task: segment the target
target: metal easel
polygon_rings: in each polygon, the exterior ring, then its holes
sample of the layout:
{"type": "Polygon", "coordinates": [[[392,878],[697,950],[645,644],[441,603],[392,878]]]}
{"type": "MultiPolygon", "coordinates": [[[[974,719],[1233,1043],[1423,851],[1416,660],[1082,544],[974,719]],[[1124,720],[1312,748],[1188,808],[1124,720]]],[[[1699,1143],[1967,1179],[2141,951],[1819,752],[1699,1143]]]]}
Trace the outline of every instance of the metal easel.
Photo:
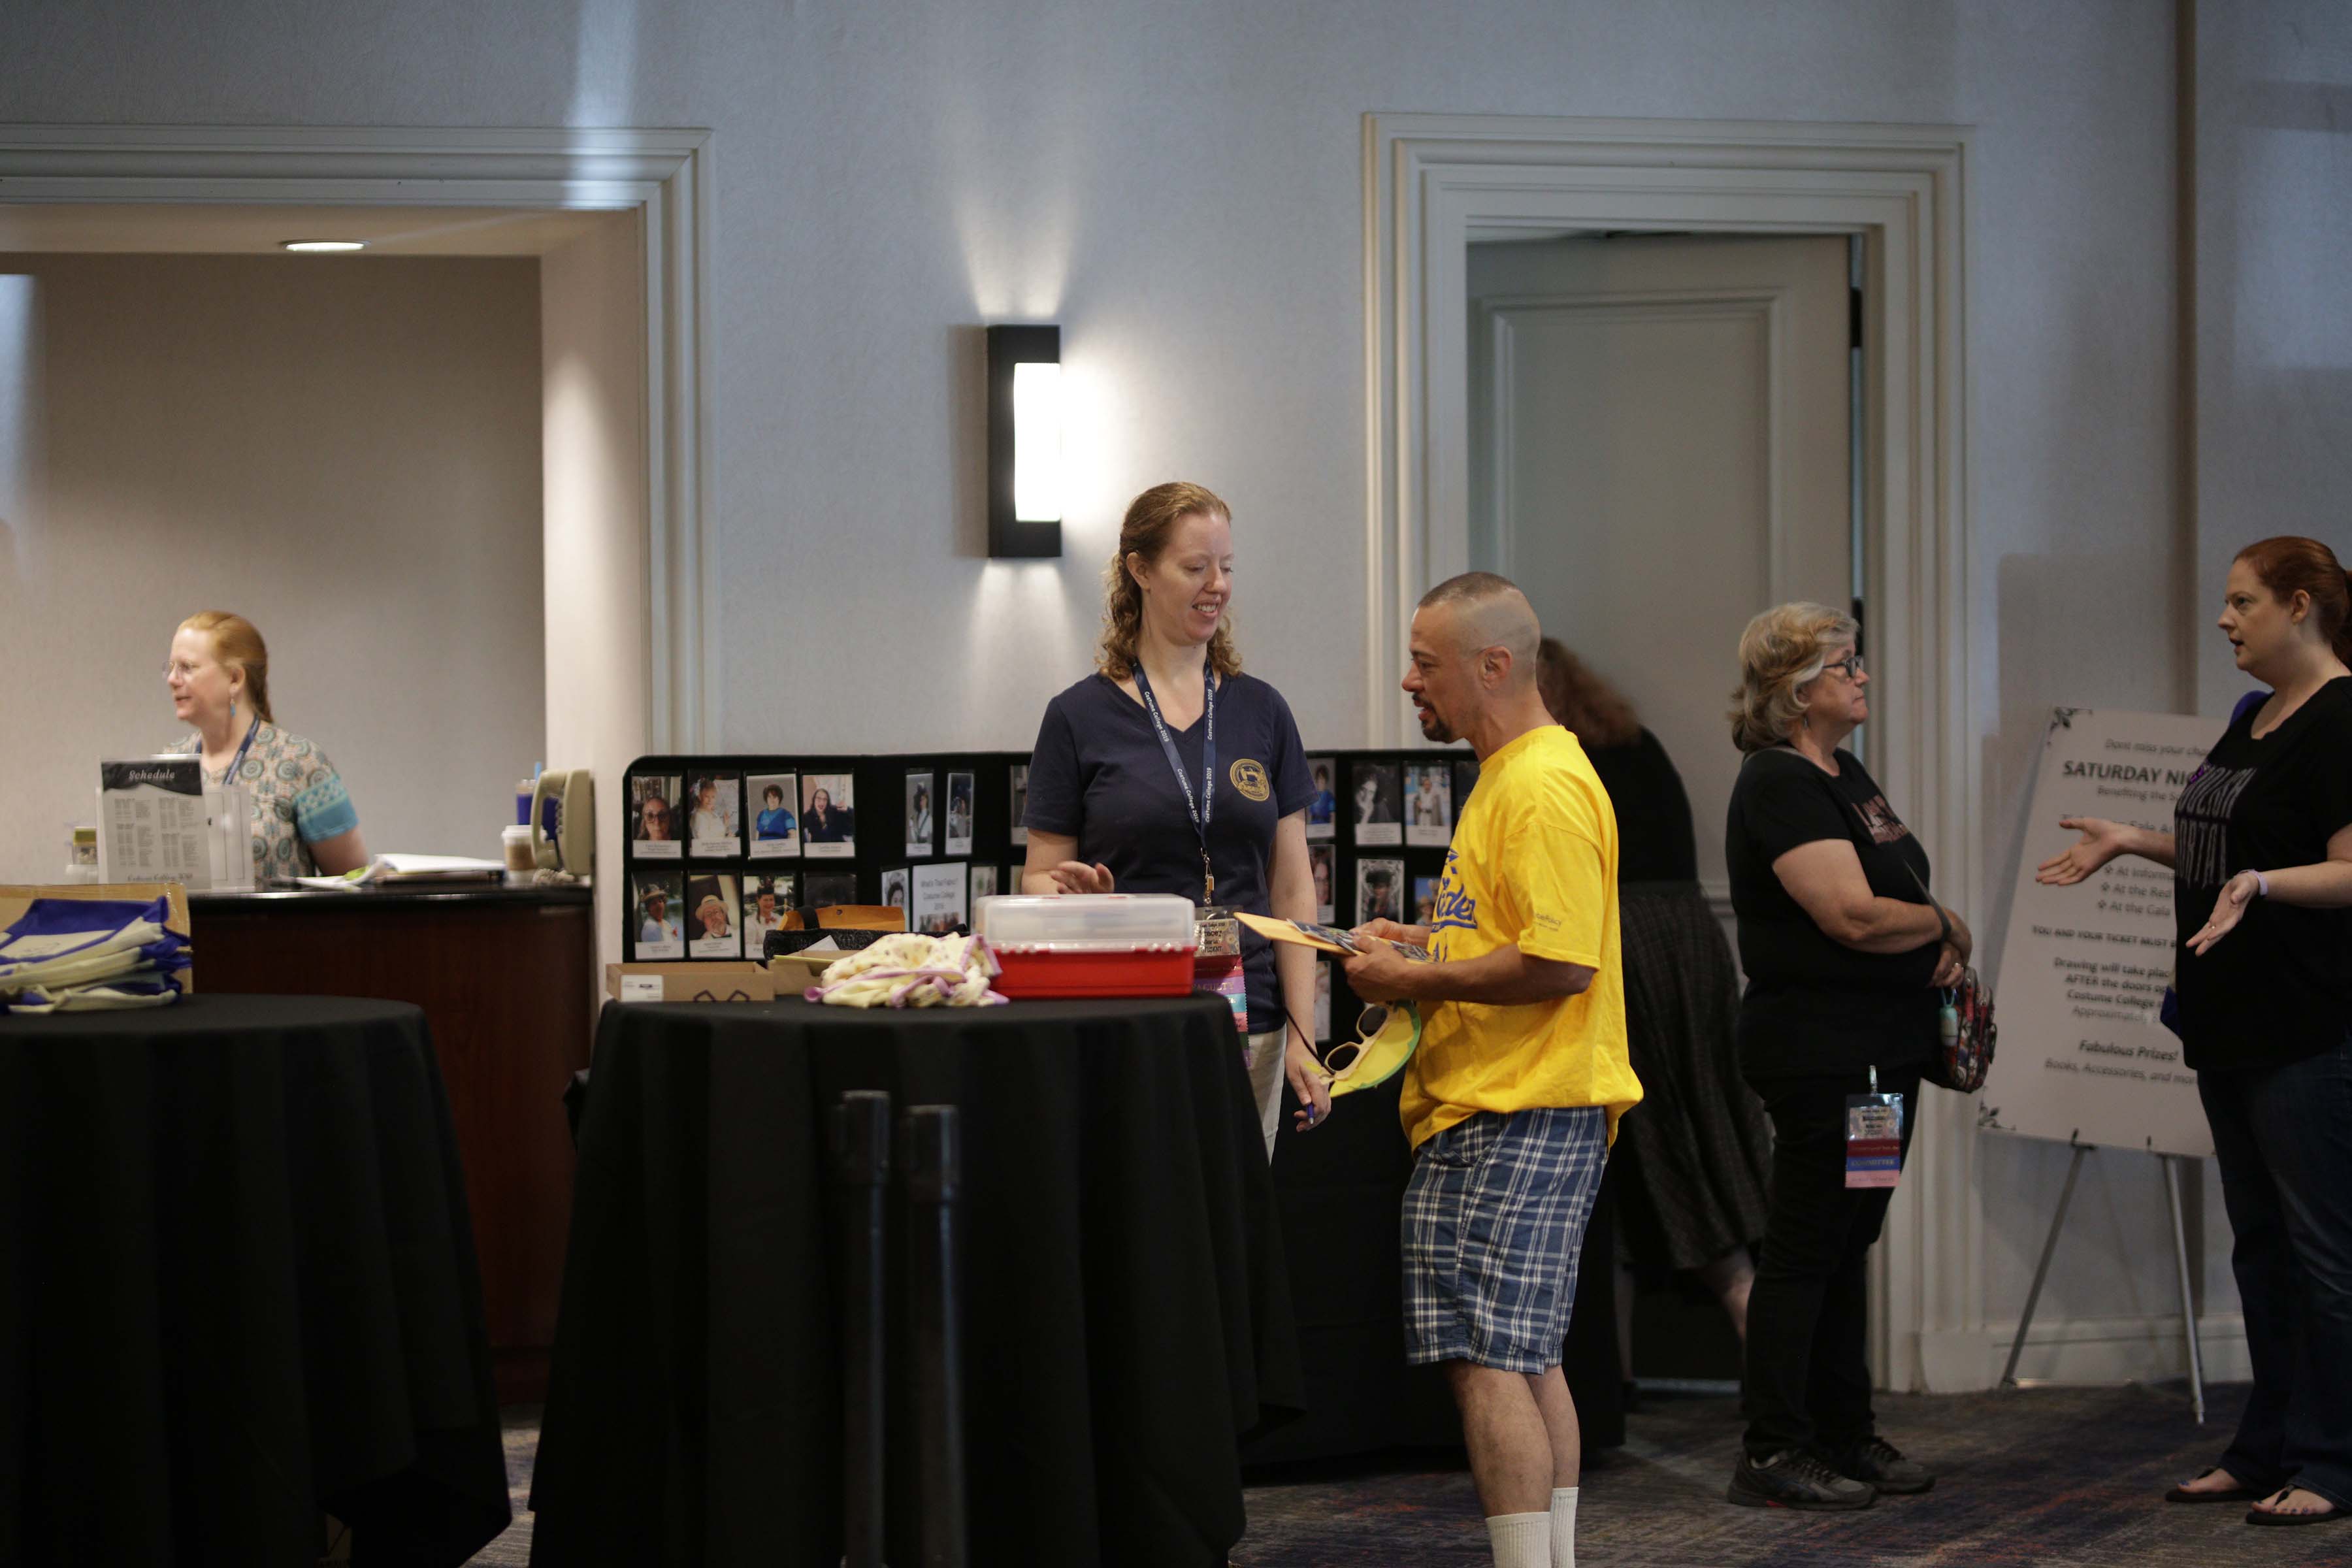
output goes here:
{"type": "MultiPolygon", "coordinates": [[[[2157,1153],[2162,1170],[2169,1205],[2188,1355],[2191,1401],[2196,1423],[2202,1426],[2206,1412],[2201,1362],[2177,1164],[2178,1156],[2157,1153]]],[[[2074,1152],[2066,1178],[2041,1254],[2001,1381],[2002,1385],[2015,1385],[2017,1367],[2084,1162],[2095,1148],[2070,1135],[2069,1143],[2074,1152]]]]}

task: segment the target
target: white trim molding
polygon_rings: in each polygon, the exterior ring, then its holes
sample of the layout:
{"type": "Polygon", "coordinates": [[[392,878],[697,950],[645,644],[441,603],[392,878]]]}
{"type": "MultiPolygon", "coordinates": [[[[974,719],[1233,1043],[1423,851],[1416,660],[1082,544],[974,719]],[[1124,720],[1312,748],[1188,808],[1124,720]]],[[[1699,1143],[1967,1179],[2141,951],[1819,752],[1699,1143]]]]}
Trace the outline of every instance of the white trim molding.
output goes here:
{"type": "Polygon", "coordinates": [[[708,368],[712,134],[700,129],[497,130],[377,128],[0,126],[0,204],[58,203],[506,206],[553,210],[641,211],[646,248],[646,407],[650,707],[646,729],[657,751],[706,750],[719,734],[716,565],[707,543],[706,510],[712,492],[708,368]]]}
{"type": "MultiPolygon", "coordinates": [[[[1968,131],[1961,127],[1371,114],[1363,121],[1368,455],[1365,728],[1369,745],[1394,745],[1412,733],[1398,689],[1404,627],[1422,591],[1470,565],[1467,250],[1471,239],[1591,230],[1860,234],[1865,255],[1864,495],[1866,599],[1878,708],[1870,725],[1874,771],[1940,868],[1939,892],[1964,910],[1981,909],[1975,757],[1969,741],[1963,243],[1968,131]]],[[[1913,1159],[1874,1266],[1873,1360],[1882,1380],[1896,1389],[1926,1386],[1922,1343],[1983,1333],[1982,1218],[1976,1189],[1974,1107],[1960,1097],[1929,1092],[1920,1110],[1913,1159]]]]}

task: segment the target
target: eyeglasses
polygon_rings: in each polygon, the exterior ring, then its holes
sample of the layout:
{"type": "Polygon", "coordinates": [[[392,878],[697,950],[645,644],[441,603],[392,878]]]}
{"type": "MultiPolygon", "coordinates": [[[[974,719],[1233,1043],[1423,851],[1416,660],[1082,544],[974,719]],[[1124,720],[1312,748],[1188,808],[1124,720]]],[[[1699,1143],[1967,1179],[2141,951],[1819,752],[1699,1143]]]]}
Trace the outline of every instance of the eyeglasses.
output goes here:
{"type": "Polygon", "coordinates": [[[1334,1077],[1343,1074],[1355,1065],[1370,1044],[1388,1025],[1392,1011],[1388,1004],[1368,1004],[1360,1014],[1356,1026],[1357,1038],[1335,1044],[1320,1058],[1325,1069],[1334,1077]]]}
{"type": "Polygon", "coordinates": [[[190,679],[196,673],[207,667],[203,664],[176,658],[168,660],[162,666],[162,675],[168,680],[176,679],[190,679]]]}
{"type": "Polygon", "coordinates": [[[1841,660],[1828,663],[1823,666],[1824,671],[1835,670],[1841,672],[1850,680],[1864,673],[1864,658],[1857,652],[1841,660]]]}

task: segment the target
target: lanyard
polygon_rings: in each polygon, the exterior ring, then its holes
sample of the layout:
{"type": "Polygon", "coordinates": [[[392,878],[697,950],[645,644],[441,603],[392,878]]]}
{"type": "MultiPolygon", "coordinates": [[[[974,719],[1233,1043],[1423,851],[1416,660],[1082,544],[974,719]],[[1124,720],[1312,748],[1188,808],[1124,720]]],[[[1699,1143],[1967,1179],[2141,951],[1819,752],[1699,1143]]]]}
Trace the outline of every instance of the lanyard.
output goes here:
{"type": "Polygon", "coordinates": [[[1160,746],[1185,796],[1188,819],[1195,828],[1201,849],[1204,879],[1203,905],[1214,903],[1214,880],[1208,847],[1208,830],[1213,807],[1216,753],[1214,729],[1214,689],[1213,673],[1204,660],[1203,678],[1203,782],[1201,793],[1196,796],[1160,711],[1139,658],[1133,664],[1133,676],[1160,746]]]}
{"type": "Polygon", "coordinates": [[[239,747],[221,776],[221,784],[226,785],[234,782],[262,721],[257,716],[248,726],[239,747]]]}

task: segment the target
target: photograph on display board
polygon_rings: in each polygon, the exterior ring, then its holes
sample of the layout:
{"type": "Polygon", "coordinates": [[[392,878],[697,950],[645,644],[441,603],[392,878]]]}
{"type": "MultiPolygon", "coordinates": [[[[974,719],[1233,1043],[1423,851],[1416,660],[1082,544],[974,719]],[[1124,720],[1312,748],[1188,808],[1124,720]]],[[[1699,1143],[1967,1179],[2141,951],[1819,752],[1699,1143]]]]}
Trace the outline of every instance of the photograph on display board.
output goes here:
{"type": "Polygon", "coordinates": [[[688,956],[698,959],[738,958],[742,955],[736,879],[732,875],[694,876],[687,880],[687,900],[691,907],[687,919],[688,956]]]}
{"type": "Polygon", "coordinates": [[[1010,796],[1010,841],[1015,846],[1025,846],[1027,842],[1027,830],[1024,821],[1027,794],[1027,780],[1029,769],[1027,764],[1013,764],[1009,771],[1010,796]]]}
{"type": "Polygon", "coordinates": [[[1328,1043],[1332,1037],[1332,965],[1318,962],[1316,965],[1316,977],[1312,1023],[1317,1044],[1328,1043]]]}
{"type": "Polygon", "coordinates": [[[811,858],[850,858],[856,855],[853,778],[847,773],[803,775],[801,828],[804,853],[811,858]]]}
{"type": "Polygon", "coordinates": [[[679,960],[686,957],[683,915],[683,874],[676,871],[640,873],[634,880],[633,958],[637,961],[679,960]]]}
{"type": "Polygon", "coordinates": [[[1444,847],[1450,842],[1454,820],[1449,763],[1442,761],[1408,765],[1405,774],[1406,843],[1416,846],[1444,847]]]}
{"type": "Polygon", "coordinates": [[[968,772],[951,772],[947,776],[946,826],[944,853],[950,856],[969,856],[972,851],[975,795],[975,775],[968,772]]]}
{"type": "Polygon", "coordinates": [[[1461,811],[1465,807],[1478,775],[1478,763],[1474,759],[1454,761],[1452,765],[1453,796],[1457,822],[1461,811]]]}
{"type": "Polygon", "coordinates": [[[916,867],[913,870],[913,896],[915,900],[909,922],[912,929],[934,934],[950,933],[968,922],[966,866],[956,861],[916,867]]]}
{"type": "Polygon", "coordinates": [[[747,780],[747,792],[754,814],[749,854],[752,859],[798,858],[800,851],[797,809],[798,782],[796,773],[753,775],[747,780]]]}
{"type": "Polygon", "coordinates": [[[726,773],[693,775],[686,808],[688,824],[688,839],[689,854],[698,858],[735,858],[741,856],[741,776],[726,773]]]}
{"type": "Polygon", "coordinates": [[[819,873],[812,871],[803,878],[803,908],[813,910],[856,904],[858,900],[856,873],[852,872],[819,873]]]}
{"type": "Polygon", "coordinates": [[[936,775],[929,772],[909,771],[905,776],[905,852],[910,857],[927,857],[932,854],[935,833],[935,795],[936,775]]]}
{"type": "Polygon", "coordinates": [[[632,854],[637,859],[675,859],[682,858],[681,825],[677,817],[682,782],[678,775],[633,775],[628,782],[631,824],[632,854]]]}
{"type": "Polygon", "coordinates": [[[1369,858],[1358,860],[1358,896],[1355,924],[1359,926],[1374,919],[1403,921],[1402,903],[1405,880],[1403,860],[1393,858],[1369,858]]]}
{"type": "Polygon", "coordinates": [[[1402,843],[1402,832],[1400,772],[1398,764],[1359,761],[1352,767],[1350,811],[1355,843],[1360,846],[1394,846],[1402,843]]]}
{"type": "Polygon", "coordinates": [[[784,929],[785,916],[795,908],[795,878],[790,873],[751,877],[745,882],[745,905],[742,917],[744,955],[758,958],[765,955],[765,940],[770,932],[784,929]]]}
{"type": "Polygon", "coordinates": [[[1310,870],[1316,902],[1315,921],[1328,924],[1336,921],[1334,890],[1335,879],[1335,850],[1330,845],[1310,845],[1308,850],[1310,870]]]}
{"type": "Polygon", "coordinates": [[[883,906],[897,909],[909,915],[908,929],[912,930],[910,890],[910,871],[908,868],[887,868],[882,873],[880,902],[883,906]]]}
{"type": "Polygon", "coordinates": [[[1409,923],[1426,927],[1433,921],[1438,878],[1432,876],[1418,876],[1412,879],[1412,911],[1409,923]]]}
{"type": "Polygon", "coordinates": [[[970,868],[969,879],[971,908],[976,911],[979,900],[985,897],[995,896],[999,891],[999,868],[992,865],[974,865],[970,868]]]}
{"type": "Polygon", "coordinates": [[[1334,784],[1338,776],[1335,759],[1326,756],[1307,758],[1312,788],[1306,810],[1306,836],[1309,840],[1328,839],[1334,837],[1338,804],[1334,784]]]}

